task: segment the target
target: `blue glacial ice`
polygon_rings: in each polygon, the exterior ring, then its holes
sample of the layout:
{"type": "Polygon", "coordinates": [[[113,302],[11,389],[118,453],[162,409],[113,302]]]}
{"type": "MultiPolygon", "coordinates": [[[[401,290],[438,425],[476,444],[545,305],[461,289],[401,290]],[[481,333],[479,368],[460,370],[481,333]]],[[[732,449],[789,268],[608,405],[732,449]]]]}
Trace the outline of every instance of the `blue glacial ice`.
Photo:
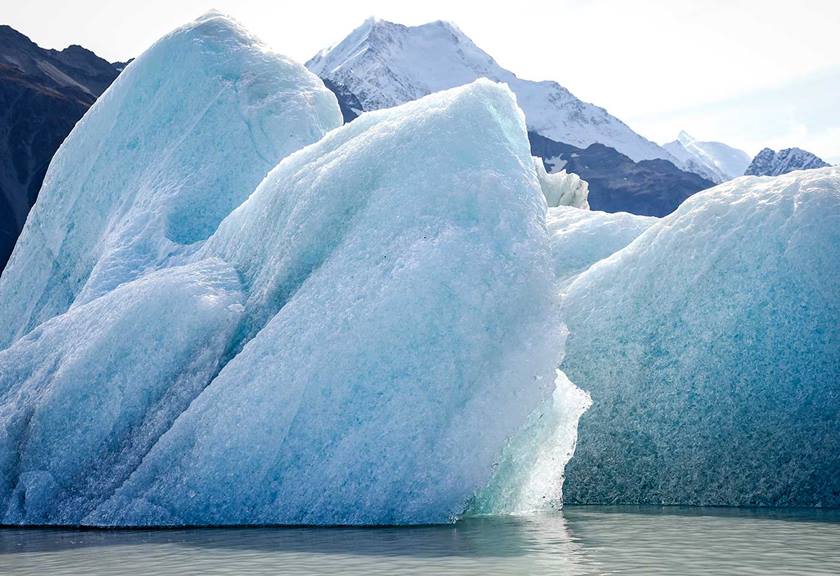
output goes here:
{"type": "Polygon", "coordinates": [[[609,257],[631,243],[637,237],[660,219],[653,217],[635,215],[623,212],[609,213],[567,206],[549,207],[546,217],[551,249],[555,266],[555,273],[561,286],[566,285],[578,275],[597,262],[609,257]]]}
{"type": "Polygon", "coordinates": [[[531,156],[523,115],[507,87],[483,80],[390,109],[367,113],[344,127],[334,95],[302,67],[270,52],[229,19],[213,13],[166,36],[130,65],[69,136],[49,169],[44,188],[0,283],[0,522],[117,525],[274,524],[410,524],[451,521],[464,514],[513,513],[556,508],[561,501],[840,506],[840,326],[840,168],[800,172],[776,178],[741,178],[694,196],[666,219],[586,211],[586,185],[570,174],[547,175],[531,156]]]}
{"type": "MultiPolygon", "coordinates": [[[[0,353],[0,520],[11,523],[149,525],[273,523],[356,524],[448,522],[461,515],[492,477],[508,441],[555,398],[555,371],[562,356],[563,330],[545,220],[546,204],[530,153],[523,116],[508,88],[484,81],[363,117],[341,128],[336,100],[304,69],[266,51],[231,21],[213,14],[170,34],[132,64],[64,143],[1,287],[6,347],[0,353]]],[[[522,474],[495,483],[509,491],[534,475],[522,474]]],[[[557,420],[576,420],[579,408],[557,406],[557,420]]],[[[558,489],[546,479],[545,492],[558,489]]]]}
{"type": "Polygon", "coordinates": [[[159,271],[122,285],[103,296],[43,323],[0,354],[0,523],[77,523],[125,479],[156,440],[212,378],[242,315],[242,295],[236,271],[216,258],[159,271]]]}
{"type": "Polygon", "coordinates": [[[654,224],[626,248],[589,268],[571,282],[562,307],[569,331],[563,368],[572,381],[591,394],[592,406],[580,419],[577,449],[567,468],[564,495],[567,502],[732,505],[840,506],[840,256],[840,168],[796,172],[777,178],[742,177],[693,196],[671,215],[654,224]]]}
{"type": "Polygon", "coordinates": [[[178,260],[213,233],[219,223],[252,192],[268,171],[285,155],[320,138],[325,132],[342,124],[336,98],[304,67],[270,51],[230,19],[212,13],[166,35],[129,65],[72,131],[51,162],[37,202],[24,227],[10,261],[0,279],[0,347],[4,347],[44,321],[150,271],[178,260]]]}
{"type": "Polygon", "coordinates": [[[551,397],[562,348],[562,330],[544,219],[546,209],[530,157],[524,119],[508,89],[484,80],[466,87],[439,93],[394,109],[370,113],[282,161],[241,207],[229,216],[202,249],[202,256],[217,256],[237,267],[247,293],[242,333],[247,343],[159,441],[124,485],[84,521],[99,524],[238,524],[242,523],[385,524],[447,522],[461,515],[475,492],[487,483],[506,440],[523,426],[531,412],[551,397]]]}

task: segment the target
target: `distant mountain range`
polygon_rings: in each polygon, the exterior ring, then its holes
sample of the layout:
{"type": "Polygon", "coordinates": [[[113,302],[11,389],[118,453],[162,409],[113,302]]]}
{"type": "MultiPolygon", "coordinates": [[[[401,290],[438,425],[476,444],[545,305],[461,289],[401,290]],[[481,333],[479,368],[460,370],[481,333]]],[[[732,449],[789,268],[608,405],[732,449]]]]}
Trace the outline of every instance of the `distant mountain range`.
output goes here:
{"type": "Polygon", "coordinates": [[[716,183],[726,181],[742,175],[750,162],[750,156],[744,151],[719,142],[699,141],[682,130],[676,140],[663,145],[679,162],[680,167],[703,177],[716,183]]]}
{"type": "Polygon", "coordinates": [[[635,214],[661,217],[671,212],[684,200],[699,190],[711,187],[715,183],[692,172],[680,170],[672,162],[662,159],[643,160],[636,162],[612,148],[599,143],[592,144],[584,149],[554,141],[534,132],[529,132],[532,154],[542,158],[549,172],[564,170],[578,175],[589,184],[589,204],[591,209],[609,212],[629,212],[635,214]]]}
{"type": "Polygon", "coordinates": [[[79,119],[119,74],[117,67],[76,44],[61,51],[42,49],[24,35],[5,25],[0,25],[0,271],[5,266],[28,213],[36,198],[52,156],[79,119]]]}
{"type": "Polygon", "coordinates": [[[776,176],[798,170],[828,167],[829,164],[810,152],[797,148],[784,149],[777,152],[769,148],[765,148],[756,155],[746,170],[745,175],[776,176]]]}
{"type": "Polygon", "coordinates": [[[713,180],[678,168],[679,160],[664,148],[634,132],[629,126],[600,107],[581,101],[565,88],[554,81],[535,82],[521,79],[501,66],[453,24],[440,21],[412,27],[370,18],[334,47],[324,49],[306,64],[309,69],[320,76],[338,98],[347,121],[364,112],[394,106],[437,91],[468,83],[482,77],[509,84],[525,114],[534,152],[545,159],[547,170],[567,168],[589,182],[592,208],[610,211],[628,211],[646,215],[661,216],[671,212],[687,197],[714,184],[713,180]]]}
{"type": "MultiPolygon", "coordinates": [[[[542,158],[548,171],[568,170],[588,181],[591,208],[611,212],[623,211],[660,217],[673,211],[685,198],[716,183],[747,173],[782,173],[791,170],[826,165],[819,158],[802,150],[762,151],[751,164],[746,153],[721,143],[698,141],[682,131],[676,141],[660,146],[640,135],[604,109],[582,101],[555,81],[526,81],[500,66],[453,24],[439,21],[412,27],[370,18],[337,45],[321,51],[306,64],[336,95],[346,123],[365,112],[404,103],[436,91],[465,84],[482,77],[509,84],[525,114],[533,153],[542,158]]],[[[84,113],[130,61],[110,63],[76,44],[60,51],[41,48],[24,35],[7,26],[0,26],[0,235],[0,271],[4,267],[38,192],[53,154],[84,113]]]]}

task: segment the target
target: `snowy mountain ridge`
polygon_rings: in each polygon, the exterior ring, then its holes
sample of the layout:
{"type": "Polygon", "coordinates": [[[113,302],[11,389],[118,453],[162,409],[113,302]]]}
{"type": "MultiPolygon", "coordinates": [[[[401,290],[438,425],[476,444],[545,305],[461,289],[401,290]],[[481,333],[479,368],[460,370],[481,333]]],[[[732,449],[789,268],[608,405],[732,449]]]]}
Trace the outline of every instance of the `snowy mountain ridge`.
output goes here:
{"type": "Polygon", "coordinates": [[[482,77],[509,84],[526,116],[529,129],[557,141],[584,148],[596,142],[613,147],[636,161],[657,158],[677,161],[668,151],[638,134],[603,108],[581,101],[565,88],[554,81],[528,81],[501,67],[492,57],[477,46],[453,23],[437,21],[417,26],[408,26],[372,18],[367,20],[337,45],[323,50],[305,65],[322,78],[347,90],[355,96],[361,108],[356,113],[390,107],[442,90],[469,83],[482,77]]]}
{"type": "Polygon", "coordinates": [[[742,150],[732,147],[720,142],[698,140],[684,131],[681,131],[676,140],[663,145],[663,147],[680,161],[680,167],[718,183],[726,181],[742,175],[750,162],[750,156],[742,150]]]}

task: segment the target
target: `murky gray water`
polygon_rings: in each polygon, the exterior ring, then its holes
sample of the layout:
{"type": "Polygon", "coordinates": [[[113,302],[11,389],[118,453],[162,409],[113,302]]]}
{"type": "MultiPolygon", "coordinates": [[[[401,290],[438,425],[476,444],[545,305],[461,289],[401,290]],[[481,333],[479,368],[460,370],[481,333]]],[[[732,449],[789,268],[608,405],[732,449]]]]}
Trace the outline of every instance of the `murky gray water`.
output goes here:
{"type": "Polygon", "coordinates": [[[635,507],[569,507],[561,514],[527,518],[474,519],[445,527],[359,529],[351,528],[261,528],[142,531],[120,530],[114,531],[0,528],[0,575],[85,574],[95,575],[218,574],[244,575],[257,574],[639,574],[736,574],[779,575],[840,574],[840,511],[696,509],[635,507]]]}

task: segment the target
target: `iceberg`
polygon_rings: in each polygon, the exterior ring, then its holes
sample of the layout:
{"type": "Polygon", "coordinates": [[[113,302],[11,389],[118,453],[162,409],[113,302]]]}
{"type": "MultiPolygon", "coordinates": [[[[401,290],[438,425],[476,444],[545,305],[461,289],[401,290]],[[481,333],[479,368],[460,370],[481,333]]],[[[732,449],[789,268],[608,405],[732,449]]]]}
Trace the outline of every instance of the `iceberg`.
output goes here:
{"type": "Polygon", "coordinates": [[[148,272],[176,263],[212,234],[220,222],[247,197],[282,157],[316,140],[342,122],[337,102],[321,81],[302,66],[271,52],[232,20],[212,12],[162,38],[126,68],[71,132],[52,160],[37,201],[25,225],[6,269],[0,277],[0,348],[4,348],[46,320],[93,299],[148,272]]]}
{"type": "Polygon", "coordinates": [[[590,393],[593,406],[581,417],[575,454],[565,471],[564,500],[574,503],[638,503],[704,505],[840,506],[840,322],[840,168],[828,168],[776,177],[742,177],[691,197],[676,212],[654,223],[623,250],[595,264],[575,278],[567,290],[562,307],[569,332],[562,369],[575,384],[590,393]]]}
{"type": "MultiPolygon", "coordinates": [[[[505,448],[546,405],[559,423],[575,421],[579,407],[556,402],[555,372],[562,356],[564,334],[545,219],[546,203],[529,149],[524,117],[509,89],[486,80],[367,115],[342,128],[336,99],[308,71],[265,50],[232,22],[213,13],[163,38],[129,67],[69,136],[51,167],[45,187],[0,286],[5,349],[0,352],[0,518],[4,523],[117,526],[236,524],[411,524],[454,521],[493,478],[505,448]]],[[[531,500],[539,490],[555,494],[557,485],[529,487],[531,500]]],[[[526,473],[495,485],[529,481],[526,473]]],[[[558,380],[572,398],[572,384],[558,380]]]]}
{"type": "Polygon", "coordinates": [[[438,93],[396,108],[368,113],[282,161],[243,205],[230,215],[202,248],[202,257],[220,257],[238,270],[246,293],[239,351],[155,445],[130,478],[83,522],[98,525],[262,524],[413,524],[449,522],[463,514],[474,494],[489,482],[504,444],[553,393],[555,373],[562,351],[562,329],[544,219],[546,207],[533,167],[523,116],[507,87],[480,80],[465,87],[438,93]]]}

